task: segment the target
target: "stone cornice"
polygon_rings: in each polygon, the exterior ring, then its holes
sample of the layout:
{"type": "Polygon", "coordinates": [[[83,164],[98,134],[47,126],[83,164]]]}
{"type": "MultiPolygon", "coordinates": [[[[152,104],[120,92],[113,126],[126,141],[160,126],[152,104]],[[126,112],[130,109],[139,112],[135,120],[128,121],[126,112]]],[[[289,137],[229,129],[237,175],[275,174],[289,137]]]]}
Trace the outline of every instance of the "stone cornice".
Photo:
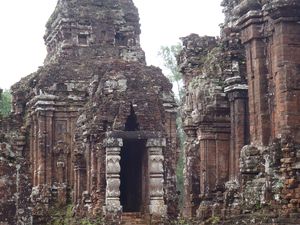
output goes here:
{"type": "Polygon", "coordinates": [[[271,3],[264,5],[263,9],[273,20],[278,19],[284,17],[295,17],[299,19],[300,1],[298,0],[273,0],[271,3]]]}

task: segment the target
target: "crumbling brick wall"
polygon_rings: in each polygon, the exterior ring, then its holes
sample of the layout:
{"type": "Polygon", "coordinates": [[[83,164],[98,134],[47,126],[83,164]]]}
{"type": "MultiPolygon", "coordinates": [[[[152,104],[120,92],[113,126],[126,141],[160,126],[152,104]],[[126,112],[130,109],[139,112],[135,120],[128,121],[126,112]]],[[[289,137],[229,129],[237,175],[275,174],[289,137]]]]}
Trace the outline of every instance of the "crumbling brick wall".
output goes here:
{"type": "Polygon", "coordinates": [[[1,205],[0,213],[1,212],[0,222],[4,224],[9,224],[13,225],[17,224],[30,224],[31,220],[31,216],[30,209],[31,205],[30,200],[31,186],[30,177],[28,170],[29,161],[27,161],[27,156],[25,149],[25,131],[21,126],[22,122],[22,118],[18,116],[12,116],[0,119],[0,160],[1,167],[0,171],[1,183],[1,205]]]}
{"type": "Polygon", "coordinates": [[[193,34],[182,39],[184,48],[178,58],[179,66],[183,74],[186,91],[185,102],[183,108],[183,123],[187,138],[185,145],[185,210],[184,215],[189,216],[196,215],[196,212],[201,202],[213,201],[218,202],[217,197],[224,187],[221,186],[228,180],[229,174],[229,166],[230,127],[229,106],[227,98],[223,91],[226,79],[229,75],[224,73],[226,61],[224,59],[223,50],[219,40],[212,37],[200,37],[197,35],[193,34]]]}
{"type": "MultiPolygon", "coordinates": [[[[197,187],[202,186],[188,178],[193,174],[198,174],[197,180],[205,179],[205,175],[201,175],[199,166],[190,167],[192,161],[194,166],[201,163],[201,152],[205,150],[197,145],[196,149],[197,154],[193,157],[197,160],[189,160],[188,150],[186,153],[186,168],[190,168],[185,171],[186,184],[195,184],[195,188],[186,190],[185,196],[189,203],[195,207],[191,214],[195,214],[198,207],[198,217],[204,219],[210,216],[217,216],[221,217],[230,224],[235,221],[234,216],[245,219],[245,222],[251,222],[250,217],[254,217],[254,223],[282,223],[295,224],[299,223],[299,167],[298,147],[299,111],[299,91],[294,86],[298,84],[299,64],[298,48],[299,40],[299,1],[254,1],[250,0],[236,1],[225,0],[222,4],[225,12],[225,22],[222,27],[220,44],[223,48],[223,58],[212,65],[223,66],[222,74],[226,77],[220,93],[226,94],[225,102],[230,105],[230,137],[229,164],[228,181],[220,197],[220,204],[217,209],[215,204],[205,200],[195,204],[191,197],[205,194],[197,187]],[[222,65],[223,60],[228,63],[222,65]],[[231,75],[226,76],[229,70],[231,75]]],[[[199,71],[202,52],[195,52],[185,59],[179,61],[179,65],[187,65],[193,69],[182,71],[186,81],[190,82],[190,74],[199,79],[203,76],[199,71]]],[[[199,138],[198,134],[186,129],[188,139],[187,143],[196,143],[199,138]]],[[[187,97],[185,103],[190,108],[195,106],[189,100],[189,95],[195,91],[186,85],[187,97]]],[[[206,97],[201,97],[197,104],[202,104],[208,109],[206,97]]],[[[186,110],[185,119],[193,116],[192,111],[186,110]]],[[[193,123],[193,130],[201,129],[201,124],[193,123]]],[[[189,48],[187,44],[183,52],[193,52],[193,48],[189,48]]],[[[193,44],[194,39],[190,36],[188,40],[193,44]]],[[[201,83],[210,82],[209,78],[201,83]]],[[[208,176],[216,176],[213,172],[208,176]]],[[[215,93],[208,95],[212,98],[215,93]]],[[[218,77],[215,73],[212,77],[218,77]]],[[[190,147],[186,149],[194,149],[190,147]]]]}
{"type": "Polygon", "coordinates": [[[176,107],[171,84],[158,68],[146,66],[144,53],[140,46],[139,39],[140,29],[138,11],[131,0],[121,1],[117,0],[107,1],[85,0],[59,0],[56,9],[48,21],[44,38],[48,52],[44,65],[36,72],[22,79],[12,87],[13,101],[13,114],[5,120],[0,120],[0,131],[12,137],[6,142],[2,142],[4,158],[2,171],[9,177],[4,182],[13,186],[3,198],[1,193],[1,203],[12,195],[12,212],[9,217],[0,217],[3,222],[7,219],[12,224],[44,224],[57,217],[53,213],[71,205],[73,211],[78,218],[93,217],[101,218],[104,214],[108,220],[116,219],[120,222],[122,214],[119,190],[120,177],[119,164],[123,142],[128,139],[142,140],[146,143],[141,151],[145,151],[143,186],[145,194],[140,211],[146,219],[159,220],[163,217],[176,218],[178,214],[175,170],[178,156],[176,146],[176,107]],[[9,165],[6,150],[10,145],[17,162],[9,165]],[[132,130],[126,127],[129,116],[135,116],[136,129],[132,130]]]}

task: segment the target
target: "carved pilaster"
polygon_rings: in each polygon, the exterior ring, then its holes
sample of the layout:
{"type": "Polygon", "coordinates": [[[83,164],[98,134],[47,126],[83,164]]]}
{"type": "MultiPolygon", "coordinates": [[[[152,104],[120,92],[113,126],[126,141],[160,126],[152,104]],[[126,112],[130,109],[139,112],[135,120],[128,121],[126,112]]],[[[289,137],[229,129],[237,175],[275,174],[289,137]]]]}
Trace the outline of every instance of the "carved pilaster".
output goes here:
{"type": "Polygon", "coordinates": [[[184,165],[185,165],[184,169],[185,173],[184,184],[184,204],[183,215],[188,218],[195,214],[195,202],[199,202],[200,189],[199,180],[200,175],[199,165],[199,143],[196,142],[197,138],[196,127],[192,126],[189,126],[184,128],[186,136],[186,139],[184,147],[184,155],[185,153],[184,161],[184,165]]]}
{"type": "Polygon", "coordinates": [[[155,139],[148,139],[147,143],[147,147],[149,155],[149,190],[150,200],[149,211],[151,215],[159,217],[166,215],[166,211],[167,209],[164,200],[164,189],[163,191],[164,178],[163,171],[164,173],[163,164],[164,158],[162,150],[166,145],[166,139],[157,138],[155,139]]]}
{"type": "Polygon", "coordinates": [[[52,160],[53,154],[52,156],[53,142],[53,130],[54,124],[53,122],[54,112],[53,108],[49,107],[45,113],[45,125],[46,137],[45,144],[46,142],[45,151],[45,178],[46,182],[48,185],[52,185],[52,178],[54,174],[52,174],[53,170],[52,165],[52,160]]]}
{"type": "Polygon", "coordinates": [[[81,152],[75,152],[74,159],[75,159],[74,172],[74,202],[78,203],[78,202],[80,199],[84,190],[86,190],[86,164],[84,156],[81,152]]]}
{"type": "Polygon", "coordinates": [[[121,159],[120,155],[121,147],[123,146],[123,142],[122,139],[116,138],[108,138],[105,140],[106,152],[106,184],[107,182],[106,190],[106,202],[105,200],[106,205],[104,210],[106,214],[106,215],[111,214],[117,214],[117,213],[122,211],[122,207],[120,203],[120,169],[121,171],[120,164],[120,159],[121,159]]]}
{"type": "Polygon", "coordinates": [[[225,94],[226,92],[230,103],[231,129],[231,136],[229,164],[230,165],[229,172],[229,176],[231,180],[239,180],[239,176],[240,168],[239,166],[240,152],[243,146],[249,143],[249,126],[248,103],[248,85],[242,80],[240,76],[236,76],[229,78],[225,81],[227,85],[225,89],[225,94]]]}
{"type": "Polygon", "coordinates": [[[45,184],[46,180],[45,178],[46,174],[45,170],[46,170],[45,166],[46,162],[45,160],[46,142],[47,134],[45,128],[45,119],[43,111],[38,117],[38,156],[37,161],[39,166],[37,172],[38,181],[38,185],[40,185],[45,184]]]}

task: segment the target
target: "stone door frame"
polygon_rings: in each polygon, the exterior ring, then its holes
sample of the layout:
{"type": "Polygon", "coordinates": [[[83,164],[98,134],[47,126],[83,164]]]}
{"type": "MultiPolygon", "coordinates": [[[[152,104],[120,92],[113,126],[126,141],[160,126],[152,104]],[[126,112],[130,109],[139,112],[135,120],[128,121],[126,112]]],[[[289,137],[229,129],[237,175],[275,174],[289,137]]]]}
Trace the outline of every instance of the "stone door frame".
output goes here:
{"type": "Polygon", "coordinates": [[[158,137],[152,132],[146,132],[131,131],[127,132],[112,132],[108,133],[104,143],[106,150],[106,193],[104,210],[104,214],[107,216],[119,215],[122,211],[122,207],[120,201],[120,186],[121,182],[120,178],[121,166],[120,168],[121,153],[121,149],[123,145],[123,140],[128,139],[142,139],[146,140],[146,153],[148,156],[148,188],[149,192],[147,193],[149,201],[148,211],[151,216],[162,217],[166,215],[167,208],[164,199],[164,169],[163,165],[164,159],[163,150],[166,146],[166,138],[158,137]]]}

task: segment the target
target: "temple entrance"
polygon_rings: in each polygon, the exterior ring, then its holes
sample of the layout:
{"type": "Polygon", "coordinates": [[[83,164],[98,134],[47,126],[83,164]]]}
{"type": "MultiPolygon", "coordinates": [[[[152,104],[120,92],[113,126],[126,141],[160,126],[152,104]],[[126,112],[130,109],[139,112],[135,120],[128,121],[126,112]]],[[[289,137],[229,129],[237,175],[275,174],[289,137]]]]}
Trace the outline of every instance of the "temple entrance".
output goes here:
{"type": "Polygon", "coordinates": [[[121,204],[123,208],[123,212],[142,212],[145,206],[146,194],[146,174],[147,167],[146,140],[129,139],[131,140],[123,140],[123,146],[121,150],[121,159],[120,163],[121,169],[120,177],[121,181],[120,190],[120,198],[121,204]]]}

